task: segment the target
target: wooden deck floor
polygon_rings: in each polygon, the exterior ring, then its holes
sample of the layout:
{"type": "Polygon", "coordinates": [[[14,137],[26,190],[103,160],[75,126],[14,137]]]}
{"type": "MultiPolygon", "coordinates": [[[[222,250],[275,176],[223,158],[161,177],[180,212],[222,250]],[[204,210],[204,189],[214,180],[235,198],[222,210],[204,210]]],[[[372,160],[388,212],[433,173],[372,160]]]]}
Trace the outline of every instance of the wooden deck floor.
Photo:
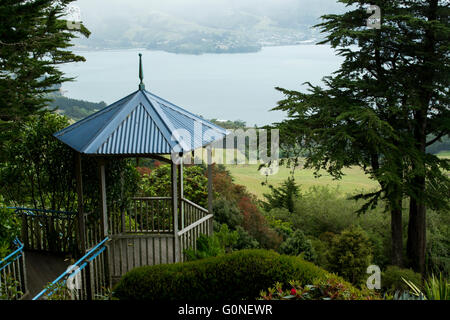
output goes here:
{"type": "Polygon", "coordinates": [[[65,257],[43,252],[25,251],[25,261],[27,273],[27,278],[28,294],[23,298],[26,300],[30,300],[40,292],[48,283],[53,281],[66,270],[71,263],[69,260],[65,261],[65,257]]]}

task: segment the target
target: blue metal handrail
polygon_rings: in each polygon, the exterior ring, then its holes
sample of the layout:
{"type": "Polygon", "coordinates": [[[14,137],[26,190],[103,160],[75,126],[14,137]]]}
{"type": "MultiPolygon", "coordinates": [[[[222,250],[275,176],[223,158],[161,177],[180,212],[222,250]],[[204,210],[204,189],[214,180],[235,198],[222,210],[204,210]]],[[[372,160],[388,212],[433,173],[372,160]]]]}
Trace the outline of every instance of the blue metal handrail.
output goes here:
{"type": "Polygon", "coordinates": [[[23,248],[24,248],[24,244],[20,242],[20,241],[17,237],[14,241],[14,243],[17,247],[17,249],[6,257],[0,260],[0,271],[7,267],[10,264],[22,256],[23,248]],[[4,264],[3,266],[1,265],[4,264]]]}
{"type": "MultiPolygon", "coordinates": [[[[73,276],[77,274],[87,266],[89,262],[93,260],[106,249],[105,243],[110,240],[109,237],[107,237],[99,243],[94,247],[74,264],[74,266],[78,266],[74,272],[67,270],[51,283],[49,287],[51,287],[63,279],[63,285],[69,276],[73,276]]],[[[32,300],[38,300],[46,293],[51,289],[46,288],[39,293],[39,294],[35,296],[32,300]]],[[[48,293],[48,297],[54,293],[54,289],[53,291],[48,293]]]]}

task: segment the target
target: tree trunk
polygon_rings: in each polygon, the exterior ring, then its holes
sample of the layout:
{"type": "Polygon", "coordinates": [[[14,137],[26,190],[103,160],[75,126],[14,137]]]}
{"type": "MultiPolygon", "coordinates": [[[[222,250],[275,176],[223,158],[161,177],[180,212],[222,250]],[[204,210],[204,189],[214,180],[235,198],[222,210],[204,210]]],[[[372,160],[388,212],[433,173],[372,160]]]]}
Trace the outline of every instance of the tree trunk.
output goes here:
{"type": "Polygon", "coordinates": [[[414,271],[424,274],[425,270],[425,263],[426,241],[426,207],[411,197],[410,202],[409,222],[408,229],[407,254],[410,264],[414,271]]]}
{"type": "Polygon", "coordinates": [[[400,206],[400,209],[391,209],[391,223],[392,253],[391,257],[392,261],[391,260],[392,265],[396,265],[397,266],[402,267],[403,263],[402,259],[403,255],[403,240],[402,217],[402,210],[400,206]]]}
{"type": "MultiPolygon", "coordinates": [[[[426,194],[426,165],[423,159],[414,160],[411,167],[415,175],[411,181],[414,191],[410,199],[410,214],[408,230],[407,254],[412,268],[417,272],[424,274],[425,270],[426,234],[426,208],[424,199],[426,194]]],[[[429,109],[435,95],[433,83],[436,77],[436,69],[428,67],[437,60],[435,32],[430,27],[426,27],[423,42],[423,55],[426,62],[419,72],[420,76],[417,86],[417,100],[419,103],[418,108],[414,113],[415,126],[414,127],[414,135],[416,142],[416,147],[419,154],[425,156],[426,152],[427,136],[427,124],[429,109]]],[[[438,4],[439,0],[429,0],[426,14],[428,21],[432,21],[437,20],[438,4]]]]}

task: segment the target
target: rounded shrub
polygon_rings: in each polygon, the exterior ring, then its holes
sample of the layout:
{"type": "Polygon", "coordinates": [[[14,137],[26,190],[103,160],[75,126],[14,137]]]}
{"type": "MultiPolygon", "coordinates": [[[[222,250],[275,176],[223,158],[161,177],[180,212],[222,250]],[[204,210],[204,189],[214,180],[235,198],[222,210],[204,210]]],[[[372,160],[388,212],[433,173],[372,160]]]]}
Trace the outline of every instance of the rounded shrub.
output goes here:
{"type": "Polygon", "coordinates": [[[402,278],[409,281],[413,283],[417,286],[421,286],[422,279],[421,274],[417,273],[410,269],[403,269],[397,266],[388,266],[384,272],[382,272],[381,283],[382,289],[386,292],[404,291],[409,290],[408,285],[404,282],[402,278]]]}
{"type": "Polygon", "coordinates": [[[334,237],[333,239],[328,258],[329,266],[328,270],[335,272],[350,282],[356,285],[360,283],[366,275],[366,271],[371,259],[371,244],[365,232],[359,228],[351,228],[347,230],[344,230],[341,234],[334,237]]]}
{"type": "Polygon", "coordinates": [[[307,285],[330,275],[326,271],[298,257],[281,255],[273,251],[259,250],[243,250],[216,257],[182,263],[141,267],[128,272],[120,281],[114,289],[114,296],[122,300],[146,300],[167,301],[174,300],[197,301],[207,301],[252,300],[257,298],[262,290],[265,290],[276,282],[287,283],[292,280],[296,280],[303,285],[307,285]]]}
{"type": "Polygon", "coordinates": [[[298,255],[302,254],[302,256],[305,260],[313,262],[316,260],[317,256],[310,240],[307,239],[301,230],[296,230],[280,247],[280,252],[284,254],[291,255],[298,255]]]}

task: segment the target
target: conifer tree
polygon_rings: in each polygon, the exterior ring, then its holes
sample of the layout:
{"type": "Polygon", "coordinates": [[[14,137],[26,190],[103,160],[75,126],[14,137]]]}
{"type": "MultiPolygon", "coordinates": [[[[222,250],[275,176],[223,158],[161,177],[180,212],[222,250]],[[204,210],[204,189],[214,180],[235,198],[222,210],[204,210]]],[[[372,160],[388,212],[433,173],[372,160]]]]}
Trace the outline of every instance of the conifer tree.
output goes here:
{"type": "Polygon", "coordinates": [[[84,58],[70,51],[71,40],[78,35],[89,36],[89,31],[81,24],[72,24],[66,20],[66,8],[75,0],[0,0],[0,151],[5,140],[14,138],[14,132],[19,129],[26,119],[41,112],[48,103],[48,94],[56,89],[59,84],[73,79],[65,77],[57,67],[63,63],[85,61],[84,58]]]}
{"type": "Polygon", "coordinates": [[[364,198],[366,202],[359,212],[363,212],[378,205],[382,198],[391,214],[392,264],[403,265],[402,200],[408,196],[410,200],[410,215],[408,233],[408,256],[410,265],[417,271],[424,272],[425,250],[425,215],[427,207],[437,209],[449,206],[450,180],[445,171],[450,169],[450,162],[426,152],[426,148],[450,133],[449,87],[450,83],[449,2],[440,0],[374,0],[366,1],[340,0],[349,7],[346,13],[322,16],[323,22],[318,26],[327,37],[320,44],[330,44],[345,59],[337,73],[324,78],[324,87],[309,84],[308,92],[295,91],[276,88],[286,95],[274,110],[285,110],[289,116],[286,120],[275,125],[280,129],[280,139],[285,135],[292,142],[293,132],[307,151],[307,167],[326,170],[336,178],[340,178],[344,167],[359,166],[371,178],[379,182],[379,189],[375,192],[358,195],[356,199],[364,198]],[[381,27],[377,29],[367,28],[368,5],[377,5],[381,10],[381,27]]]}

